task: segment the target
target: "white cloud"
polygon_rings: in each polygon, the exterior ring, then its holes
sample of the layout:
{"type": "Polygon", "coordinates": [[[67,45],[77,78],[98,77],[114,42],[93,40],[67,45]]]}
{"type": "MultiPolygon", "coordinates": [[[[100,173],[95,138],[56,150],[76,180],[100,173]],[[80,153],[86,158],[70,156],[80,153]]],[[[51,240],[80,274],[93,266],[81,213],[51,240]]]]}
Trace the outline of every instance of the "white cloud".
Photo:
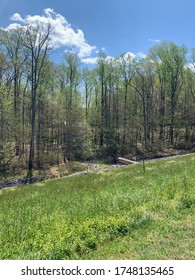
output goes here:
{"type": "Polygon", "coordinates": [[[44,9],[44,11],[45,15],[52,18],[53,17],[51,16],[56,14],[53,9],[49,8],[48,8],[44,9]]]}
{"type": "MultiPolygon", "coordinates": [[[[25,28],[28,26],[36,26],[40,25],[42,29],[46,28],[48,23],[50,23],[52,31],[50,43],[53,48],[55,49],[63,47],[67,50],[72,50],[76,53],[83,63],[90,64],[97,64],[99,58],[92,55],[96,55],[100,52],[95,46],[88,43],[85,38],[84,32],[80,29],[74,30],[68,22],[65,17],[60,14],[55,12],[52,8],[45,8],[42,15],[27,15],[23,17],[18,13],[14,13],[9,19],[13,22],[5,29],[7,30],[20,28],[25,28]]],[[[140,51],[136,54],[129,52],[125,53],[123,57],[129,61],[135,59],[146,58],[146,54],[140,51]]],[[[109,63],[115,61],[116,63],[120,62],[120,58],[116,59],[113,57],[108,55],[105,60],[109,63]]],[[[151,41],[160,42],[160,40],[156,40],[148,39],[151,41]]],[[[100,51],[105,51],[104,46],[100,51]]]]}
{"type": "Polygon", "coordinates": [[[85,58],[81,59],[82,62],[86,64],[97,64],[98,62],[98,57],[87,57],[89,58],[85,58]]]}
{"type": "Polygon", "coordinates": [[[115,59],[113,56],[108,56],[110,55],[106,56],[105,60],[109,63],[113,62],[115,59]]]}
{"type": "Polygon", "coordinates": [[[126,55],[133,58],[136,58],[136,55],[135,54],[131,52],[127,52],[126,55]]]}
{"type": "Polygon", "coordinates": [[[10,18],[11,21],[24,22],[25,22],[24,18],[23,20],[20,14],[16,13],[14,13],[10,18]]]}
{"type": "Polygon", "coordinates": [[[140,51],[140,53],[139,51],[136,55],[137,58],[144,58],[142,59],[146,58],[147,55],[140,51]]]}
{"type": "Polygon", "coordinates": [[[136,55],[135,54],[131,52],[128,52],[123,55],[123,56],[125,59],[132,60],[136,58],[136,55]]]}
{"type": "Polygon", "coordinates": [[[5,27],[5,30],[9,30],[21,28],[22,27],[21,24],[15,23],[10,24],[6,29],[5,27]]]}
{"type": "Polygon", "coordinates": [[[102,49],[98,49],[94,52],[96,52],[96,54],[100,54],[102,51],[103,53],[107,50],[106,49],[105,47],[100,48],[102,49]]]}
{"type": "Polygon", "coordinates": [[[119,65],[124,63],[128,63],[126,64],[130,63],[130,64],[132,63],[135,58],[136,60],[136,55],[134,53],[130,52],[127,52],[123,54],[116,59],[116,64],[119,65]]]}
{"type": "Polygon", "coordinates": [[[192,70],[190,71],[195,72],[195,65],[192,63],[188,63],[190,64],[186,64],[184,67],[187,69],[192,70]]]}
{"type": "MultiPolygon", "coordinates": [[[[103,60],[104,61],[108,63],[115,63],[117,65],[121,64],[124,61],[128,63],[132,63],[134,59],[135,60],[139,61],[141,57],[141,59],[143,59],[147,58],[147,55],[140,51],[135,54],[131,52],[127,52],[125,53],[121,56],[115,58],[115,57],[107,55],[105,58],[102,58],[103,60]]],[[[99,59],[101,61],[101,57],[86,57],[81,59],[82,62],[88,64],[97,64],[99,59]]],[[[154,62],[151,59],[149,60],[152,62],[154,62]]],[[[95,52],[98,53],[98,51],[95,52]]]]}
{"type": "Polygon", "coordinates": [[[106,62],[109,63],[115,62],[119,61],[112,56],[107,55],[105,58],[102,58],[98,56],[99,57],[89,57],[81,59],[82,62],[88,64],[97,64],[99,60],[100,62],[101,60],[101,59],[106,62]]]}
{"type": "Polygon", "coordinates": [[[148,55],[144,54],[141,50],[140,52],[138,52],[135,54],[131,52],[128,52],[122,55],[122,57],[119,57],[118,60],[119,62],[123,60],[125,60],[131,62],[135,59],[135,60],[139,59],[138,60],[141,58],[145,59],[147,56],[148,55]]]}
{"type": "Polygon", "coordinates": [[[149,39],[147,40],[153,43],[161,43],[161,40],[157,39],[149,39]]]}
{"type": "Polygon", "coordinates": [[[23,18],[19,13],[15,13],[10,19],[14,21],[20,22],[22,24],[14,23],[10,24],[6,29],[15,29],[19,27],[42,25],[43,29],[47,26],[48,23],[50,23],[52,29],[51,40],[51,45],[53,48],[66,47],[71,47],[76,48],[78,55],[81,59],[84,58],[89,57],[96,48],[95,46],[89,44],[86,40],[83,31],[80,29],[74,30],[71,26],[63,16],[57,13],[51,8],[46,8],[48,9],[44,9],[44,15],[28,15],[23,18]]]}
{"type": "MultiPolygon", "coordinates": [[[[148,56],[141,51],[136,54],[135,54],[131,52],[127,52],[123,54],[123,55],[116,58],[112,56],[107,55],[104,59],[103,57],[103,61],[106,61],[108,63],[115,63],[116,65],[120,64],[124,61],[129,62],[127,63],[132,63],[134,59],[137,60],[135,59],[145,58],[148,56]]],[[[99,59],[100,61],[101,59],[101,57],[86,57],[88,58],[84,58],[81,60],[83,63],[90,64],[97,64],[99,59]]]]}

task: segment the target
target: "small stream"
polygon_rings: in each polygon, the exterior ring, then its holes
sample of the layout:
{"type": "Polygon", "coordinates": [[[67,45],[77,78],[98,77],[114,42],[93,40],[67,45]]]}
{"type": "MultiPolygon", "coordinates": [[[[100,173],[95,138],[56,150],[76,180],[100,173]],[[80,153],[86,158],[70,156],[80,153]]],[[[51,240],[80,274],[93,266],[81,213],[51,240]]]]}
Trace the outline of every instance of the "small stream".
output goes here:
{"type": "MultiPolygon", "coordinates": [[[[109,164],[101,166],[101,165],[94,163],[91,161],[87,162],[86,163],[87,168],[85,170],[77,172],[74,172],[68,175],[63,176],[59,176],[62,174],[58,174],[55,176],[52,174],[50,174],[42,176],[33,176],[28,178],[26,177],[7,180],[0,182],[0,189],[17,186],[21,186],[30,184],[43,181],[54,179],[58,179],[62,178],[65,179],[70,177],[79,176],[83,174],[95,173],[101,170],[107,170],[123,166],[124,165],[116,164],[109,164]]],[[[148,161],[155,160],[159,160],[165,158],[171,158],[183,156],[190,154],[191,153],[186,153],[188,154],[175,155],[173,154],[161,156],[151,157],[143,156],[139,156],[136,158],[137,162],[148,161]]]]}

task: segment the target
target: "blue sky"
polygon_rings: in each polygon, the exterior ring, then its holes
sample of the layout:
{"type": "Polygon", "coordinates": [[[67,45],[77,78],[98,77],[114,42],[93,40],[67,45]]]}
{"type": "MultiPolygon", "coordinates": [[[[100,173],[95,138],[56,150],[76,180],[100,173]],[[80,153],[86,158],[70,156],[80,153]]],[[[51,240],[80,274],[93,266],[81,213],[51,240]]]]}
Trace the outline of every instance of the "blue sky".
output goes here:
{"type": "Polygon", "coordinates": [[[58,45],[55,49],[55,58],[58,62],[62,57],[64,50],[68,47],[73,47],[79,54],[83,62],[94,62],[99,50],[103,49],[107,55],[115,57],[123,53],[128,52],[138,55],[146,54],[149,48],[160,41],[172,41],[179,45],[183,44],[190,48],[195,47],[195,0],[133,0],[67,0],[0,0],[0,27],[4,28],[16,22],[20,24],[26,24],[25,20],[28,15],[32,15],[31,20],[39,20],[38,16],[42,16],[41,20],[47,17],[53,18],[53,24],[57,26],[59,32],[56,37],[60,38],[58,45]]]}

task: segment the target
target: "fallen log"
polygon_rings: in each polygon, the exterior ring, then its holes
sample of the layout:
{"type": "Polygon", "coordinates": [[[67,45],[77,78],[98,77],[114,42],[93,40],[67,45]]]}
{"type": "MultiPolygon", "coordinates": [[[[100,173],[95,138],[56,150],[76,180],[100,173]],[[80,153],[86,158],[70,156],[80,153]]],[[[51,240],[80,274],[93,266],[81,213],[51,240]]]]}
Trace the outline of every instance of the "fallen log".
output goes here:
{"type": "Polygon", "coordinates": [[[123,164],[127,165],[131,164],[135,164],[138,162],[131,160],[120,157],[118,157],[119,164],[123,164]]]}

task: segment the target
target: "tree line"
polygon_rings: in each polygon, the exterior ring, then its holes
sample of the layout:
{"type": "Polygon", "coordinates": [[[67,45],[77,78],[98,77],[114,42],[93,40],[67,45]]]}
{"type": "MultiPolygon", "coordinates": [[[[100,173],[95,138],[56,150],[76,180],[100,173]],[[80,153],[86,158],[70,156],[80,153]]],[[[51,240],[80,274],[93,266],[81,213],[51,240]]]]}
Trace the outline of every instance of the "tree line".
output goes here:
{"type": "Polygon", "coordinates": [[[171,42],[163,42],[151,48],[145,58],[138,60],[130,54],[126,53],[116,58],[108,58],[104,53],[100,52],[97,65],[94,69],[83,68],[77,55],[72,52],[65,52],[63,61],[60,65],[53,62],[49,56],[52,49],[51,37],[52,33],[51,27],[48,23],[47,28],[41,26],[0,30],[0,171],[13,170],[19,168],[27,168],[28,176],[32,176],[33,168],[41,168],[49,164],[57,164],[68,161],[88,159],[94,157],[110,157],[115,162],[118,155],[138,154],[150,151],[154,153],[169,147],[188,149],[194,148],[195,140],[195,50],[193,49],[189,52],[185,46],[179,46],[171,42]]]}

